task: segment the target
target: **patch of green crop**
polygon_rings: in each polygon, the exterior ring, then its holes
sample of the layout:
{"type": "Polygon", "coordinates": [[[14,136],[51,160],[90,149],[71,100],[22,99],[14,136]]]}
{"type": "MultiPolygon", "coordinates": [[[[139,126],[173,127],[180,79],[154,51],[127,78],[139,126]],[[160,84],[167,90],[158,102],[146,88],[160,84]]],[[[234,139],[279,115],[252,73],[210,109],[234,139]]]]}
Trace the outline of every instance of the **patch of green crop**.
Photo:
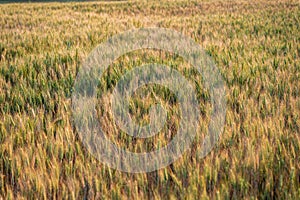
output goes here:
{"type": "Polygon", "coordinates": [[[16,199],[20,198],[39,199],[83,198],[96,199],[104,198],[123,199],[209,199],[259,199],[263,198],[300,199],[300,163],[299,159],[300,141],[300,27],[300,5],[298,1],[205,1],[167,0],[161,2],[153,1],[63,2],[7,4],[0,4],[0,188],[0,197],[4,199],[16,199]],[[97,109],[107,137],[119,145],[131,151],[142,152],[159,148],[167,144],[177,131],[180,118],[176,97],[166,88],[155,85],[145,88],[141,88],[131,100],[131,114],[138,123],[147,123],[149,119],[149,108],[151,104],[159,102],[167,108],[167,123],[161,132],[152,139],[137,139],[129,136],[116,127],[110,115],[108,96],[122,75],[135,66],[153,62],[164,64],[179,70],[195,87],[201,113],[201,122],[192,148],[179,159],[168,167],[146,174],[126,174],[110,168],[93,158],[82,144],[74,127],[71,109],[71,96],[75,79],[82,63],[96,46],[113,35],[129,29],[141,27],[161,27],[173,29],[193,38],[215,61],[226,83],[227,110],[224,131],[218,143],[210,154],[203,159],[199,159],[202,134],[206,133],[211,109],[208,92],[203,88],[201,77],[180,57],[167,52],[145,50],[132,52],[117,59],[99,80],[97,109]]]}

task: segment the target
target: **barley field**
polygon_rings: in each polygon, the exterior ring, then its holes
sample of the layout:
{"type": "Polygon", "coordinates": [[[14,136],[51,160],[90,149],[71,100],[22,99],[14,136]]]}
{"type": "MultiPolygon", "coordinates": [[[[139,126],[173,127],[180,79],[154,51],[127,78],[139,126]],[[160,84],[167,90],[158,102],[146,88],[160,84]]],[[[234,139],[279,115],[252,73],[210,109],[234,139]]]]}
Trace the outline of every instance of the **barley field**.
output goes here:
{"type": "MultiPolygon", "coordinates": [[[[291,0],[268,1],[214,0],[164,0],[160,1],[122,1],[10,3],[0,4],[0,198],[7,199],[221,199],[300,199],[300,2],[291,0]],[[161,27],[175,30],[195,40],[214,59],[226,84],[226,118],[223,132],[216,146],[204,159],[197,158],[201,145],[201,133],[197,135],[190,150],[169,166],[149,173],[126,173],[110,168],[93,157],[81,142],[73,122],[71,104],[71,97],[76,76],[82,64],[95,47],[112,36],[130,29],[144,27],[161,27]]],[[[156,86],[139,89],[140,93],[133,97],[131,113],[138,122],[145,123],[149,121],[148,111],[150,104],[160,100],[168,109],[167,125],[158,135],[150,139],[137,139],[130,136],[116,128],[109,110],[108,95],[121,76],[127,71],[139,65],[152,62],[161,63],[175,68],[196,85],[202,119],[199,127],[205,132],[209,120],[210,104],[207,92],[201,82],[201,75],[194,72],[182,58],[171,53],[154,50],[142,50],[132,52],[121,57],[112,64],[100,81],[98,111],[107,137],[120,146],[134,152],[144,152],[159,148],[167,143],[178,128],[178,116],[176,102],[167,88],[156,86]]]]}

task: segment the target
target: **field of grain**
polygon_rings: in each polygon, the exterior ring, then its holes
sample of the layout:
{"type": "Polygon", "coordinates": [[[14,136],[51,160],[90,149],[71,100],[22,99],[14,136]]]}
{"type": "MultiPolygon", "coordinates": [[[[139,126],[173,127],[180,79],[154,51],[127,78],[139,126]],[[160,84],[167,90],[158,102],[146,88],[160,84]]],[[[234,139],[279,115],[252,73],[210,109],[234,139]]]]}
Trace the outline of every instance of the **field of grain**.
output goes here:
{"type": "MultiPolygon", "coordinates": [[[[24,198],[35,199],[103,199],[206,199],[210,198],[217,199],[269,199],[273,198],[288,199],[300,198],[300,25],[300,1],[282,0],[278,1],[209,1],[184,0],[166,1],[149,1],[88,2],[0,4],[0,196],[4,199],[24,198]],[[203,47],[215,61],[226,83],[227,112],[224,130],[218,143],[210,154],[203,159],[196,158],[201,145],[196,138],[191,149],[170,166],[150,173],[130,174],[111,169],[91,156],[79,139],[72,121],[71,102],[72,89],[78,70],[91,51],[99,44],[115,34],[134,28],[141,27],[163,27],[178,31],[192,38],[203,47]]],[[[121,57],[110,67],[101,82],[100,90],[108,93],[125,71],[143,63],[155,62],[173,66],[188,77],[201,82],[200,74],[192,74],[184,70],[187,64],[180,58],[166,52],[148,51],[137,51],[121,57]]],[[[107,135],[112,141],[131,151],[147,151],[165,144],[170,139],[163,132],[156,137],[142,142],[116,130],[105,110],[102,118],[107,135]]],[[[146,122],[148,117],[143,115],[149,105],[157,100],[156,96],[160,96],[167,105],[172,97],[164,88],[157,87],[144,90],[146,98],[136,97],[133,113],[146,122]]],[[[204,131],[208,121],[209,107],[206,93],[200,86],[199,95],[201,113],[204,118],[201,126],[204,131]]],[[[176,105],[169,105],[169,115],[174,114],[165,130],[166,133],[177,125],[176,105]]],[[[99,96],[99,107],[107,108],[105,96],[99,96]]]]}

